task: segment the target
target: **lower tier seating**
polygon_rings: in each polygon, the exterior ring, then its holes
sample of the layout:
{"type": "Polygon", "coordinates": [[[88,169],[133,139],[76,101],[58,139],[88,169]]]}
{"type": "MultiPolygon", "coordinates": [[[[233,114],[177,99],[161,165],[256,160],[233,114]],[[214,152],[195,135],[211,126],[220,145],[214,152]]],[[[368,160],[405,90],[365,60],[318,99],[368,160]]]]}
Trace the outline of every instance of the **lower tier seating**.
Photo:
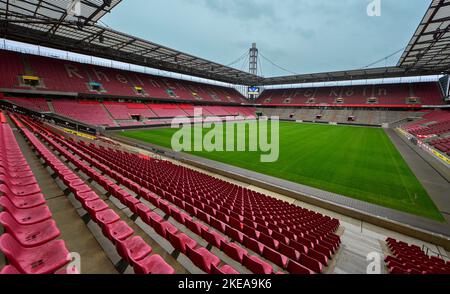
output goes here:
{"type": "Polygon", "coordinates": [[[450,274],[450,261],[445,262],[442,258],[434,256],[428,256],[420,247],[399,241],[389,237],[386,242],[393,256],[386,257],[385,261],[390,273],[395,274],[450,274]]]}
{"type": "Polygon", "coordinates": [[[0,128],[0,205],[3,210],[0,214],[0,224],[4,227],[4,232],[0,237],[0,248],[10,265],[0,270],[3,274],[50,274],[65,270],[64,268],[70,261],[69,252],[63,240],[55,240],[60,236],[60,232],[54,221],[34,175],[18,145],[13,132],[6,120],[6,117],[2,114],[3,119],[0,128]]]}
{"type": "MultiPolygon", "coordinates": [[[[339,221],[228,183],[182,167],[163,161],[151,159],[145,159],[133,154],[78,142],[69,141],[54,137],[56,141],[98,168],[156,207],[164,211],[175,220],[206,240],[213,246],[218,248],[254,273],[275,273],[275,267],[293,273],[321,273],[340,245],[340,239],[334,233],[339,226],[339,221]]],[[[157,216],[150,217],[147,210],[137,201],[122,192],[115,186],[111,186],[111,194],[125,203],[129,202],[135,210],[139,209],[141,218],[151,224],[156,224],[156,230],[170,239],[172,244],[187,254],[189,258],[208,272],[212,272],[212,265],[217,266],[215,258],[204,257],[209,261],[199,259],[199,255],[188,249],[193,242],[177,232],[173,232],[169,223],[159,224],[157,216]]]]}
{"type": "Polygon", "coordinates": [[[424,116],[422,120],[403,126],[403,129],[409,133],[419,138],[427,138],[448,133],[450,133],[450,111],[432,111],[424,116]]]}
{"type": "MultiPolygon", "coordinates": [[[[136,273],[159,273],[161,274],[174,273],[172,269],[166,263],[163,267],[163,261],[161,257],[153,256],[149,256],[152,250],[141,238],[136,236],[132,237],[133,231],[109,209],[105,202],[91,191],[84,191],[84,188],[82,194],[78,198],[94,220],[102,224],[102,230],[107,237],[115,244],[119,253],[128,263],[134,267],[136,273]],[[105,218],[108,222],[104,223],[105,218]],[[158,266],[153,265],[157,262],[158,266]]],[[[138,214],[138,207],[143,205],[139,200],[135,198],[101,175],[100,173],[89,167],[74,155],[57,143],[58,138],[53,136],[49,133],[31,122],[25,121],[32,129],[57,151],[74,164],[98,183],[107,191],[113,189],[117,192],[120,191],[119,196],[115,194],[116,199],[120,200],[126,206],[134,213],[138,214]]],[[[165,239],[170,231],[170,233],[179,235],[178,230],[168,221],[166,221],[156,213],[150,211],[147,206],[148,215],[143,220],[165,239]]],[[[192,247],[193,253],[184,252],[200,269],[208,273],[212,273],[211,264],[204,264],[195,256],[196,252],[204,252],[200,255],[203,260],[207,255],[213,258],[215,266],[219,266],[221,261],[211,253],[205,255],[205,248],[196,245],[192,247]]],[[[227,272],[236,273],[238,272],[228,265],[224,264],[219,268],[224,268],[227,272]]],[[[78,178],[73,180],[79,182],[78,178]]],[[[141,211],[145,209],[141,207],[141,211]]]]}
{"type": "MultiPolygon", "coordinates": [[[[22,126],[21,131],[45,162],[63,182],[88,213],[91,219],[101,227],[103,233],[116,247],[120,256],[135,268],[135,272],[149,274],[174,274],[174,270],[157,255],[151,255],[153,249],[138,236],[133,236],[133,231],[104,201],[69,168],[40,141],[32,132],[36,133],[50,144],[52,143],[51,139],[47,133],[41,132],[26,122],[25,123],[33,132],[22,126]]],[[[65,153],[66,159],[72,160],[74,164],[85,172],[94,171],[86,165],[82,165],[75,157],[65,153]]],[[[57,247],[53,244],[48,250],[56,251],[57,247]]],[[[25,254],[24,259],[29,258],[25,254]]]]}

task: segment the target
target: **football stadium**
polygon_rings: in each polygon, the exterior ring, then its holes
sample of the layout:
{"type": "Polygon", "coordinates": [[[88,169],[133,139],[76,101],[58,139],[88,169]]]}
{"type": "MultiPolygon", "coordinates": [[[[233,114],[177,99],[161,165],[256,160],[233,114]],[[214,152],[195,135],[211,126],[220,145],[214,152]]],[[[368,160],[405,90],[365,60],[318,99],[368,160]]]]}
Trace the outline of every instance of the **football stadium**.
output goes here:
{"type": "MultiPolygon", "coordinates": [[[[336,44],[323,49],[326,36],[338,35],[345,39],[349,18],[338,25],[319,16],[339,4],[324,4],[321,11],[315,10],[316,0],[279,3],[280,9],[271,11],[269,1],[173,1],[172,15],[149,18],[133,17],[134,24],[123,16],[140,5],[151,11],[162,1],[83,0],[0,0],[0,274],[83,274],[194,275],[361,274],[442,275],[450,273],[450,0],[429,0],[416,7],[403,0],[354,1],[358,10],[343,0],[340,5],[364,26],[377,26],[379,33],[348,35],[358,45],[336,44]],[[324,34],[297,29],[297,35],[310,41],[291,51],[295,35],[271,34],[262,29],[256,43],[251,34],[244,45],[238,31],[223,35],[212,22],[209,31],[197,22],[198,18],[219,23],[234,17],[242,19],[243,32],[251,32],[260,20],[278,20],[285,9],[316,16],[309,26],[326,27],[324,34]],[[375,42],[393,43],[391,48],[361,53],[369,39],[375,42]],[[399,21],[398,36],[393,38],[379,22],[399,21]],[[179,14],[191,14],[180,5],[197,9],[191,24],[177,19],[179,14]],[[359,58],[369,66],[355,67],[352,62],[359,58]],[[236,13],[239,5],[255,14],[236,13]],[[413,27],[401,26],[403,16],[413,27]],[[393,54],[389,50],[404,46],[393,54]],[[408,4],[404,11],[395,10],[408,4]]],[[[287,29],[281,23],[294,26],[295,20],[282,20],[278,30],[287,29]]],[[[228,23],[228,32],[237,25],[228,23]]]]}

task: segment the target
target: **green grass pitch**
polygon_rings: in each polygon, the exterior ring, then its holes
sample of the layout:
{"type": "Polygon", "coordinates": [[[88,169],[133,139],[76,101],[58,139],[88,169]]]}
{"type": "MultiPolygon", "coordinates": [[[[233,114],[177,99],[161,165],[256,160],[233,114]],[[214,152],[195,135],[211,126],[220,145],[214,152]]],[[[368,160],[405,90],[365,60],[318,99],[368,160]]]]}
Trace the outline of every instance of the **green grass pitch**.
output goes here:
{"type": "MultiPolygon", "coordinates": [[[[386,134],[383,129],[345,126],[336,126],[280,122],[280,151],[279,160],[273,163],[260,163],[260,152],[190,152],[191,154],[298,183],[340,194],[357,199],[391,208],[440,221],[444,219],[427,193],[386,134]]],[[[171,148],[171,137],[178,129],[165,128],[161,129],[121,132],[123,136],[165,147],[171,148]]],[[[204,129],[203,134],[210,130],[204,129]]]]}

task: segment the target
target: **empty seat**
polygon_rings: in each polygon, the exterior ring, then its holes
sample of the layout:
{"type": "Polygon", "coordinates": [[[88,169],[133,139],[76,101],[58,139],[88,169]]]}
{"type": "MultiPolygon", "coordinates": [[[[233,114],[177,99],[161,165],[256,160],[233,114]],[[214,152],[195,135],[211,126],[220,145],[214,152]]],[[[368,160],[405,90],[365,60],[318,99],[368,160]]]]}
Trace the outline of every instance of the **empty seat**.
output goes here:
{"type": "Polygon", "coordinates": [[[166,221],[156,222],[157,221],[153,222],[153,227],[154,229],[158,234],[166,239],[167,239],[167,234],[165,233],[170,232],[175,233],[179,230],[169,222],[166,221]]]}
{"type": "Polygon", "coordinates": [[[244,235],[242,233],[235,229],[231,227],[227,226],[226,229],[226,234],[231,238],[236,241],[240,243],[242,243],[244,239],[244,235]]]}
{"type": "Polygon", "coordinates": [[[245,255],[243,263],[252,273],[257,274],[273,274],[273,267],[269,264],[256,256],[251,256],[245,255]]]}
{"type": "Polygon", "coordinates": [[[143,203],[140,203],[136,205],[137,213],[142,220],[146,223],[149,222],[147,214],[151,212],[151,210],[148,206],[143,203]]]}
{"type": "Polygon", "coordinates": [[[261,233],[258,240],[265,245],[276,250],[278,250],[278,248],[279,242],[271,237],[263,233],[261,233]]]}
{"type": "Polygon", "coordinates": [[[22,247],[10,234],[3,234],[0,238],[0,249],[4,254],[10,263],[21,272],[27,274],[49,274],[53,273],[71,261],[68,259],[69,253],[65,246],[64,242],[60,240],[52,241],[41,246],[30,249],[22,247]]]}
{"type": "Polygon", "coordinates": [[[75,193],[75,197],[79,202],[84,203],[88,202],[89,201],[93,201],[99,199],[100,199],[98,195],[95,192],[91,191],[87,191],[89,192],[79,192],[75,193]]]}
{"type": "Polygon", "coordinates": [[[27,209],[37,207],[46,204],[46,202],[44,196],[40,193],[32,195],[26,196],[5,195],[12,203],[16,208],[21,209],[27,209]]]}
{"type": "Polygon", "coordinates": [[[186,248],[188,247],[193,248],[197,247],[197,242],[185,234],[184,233],[180,233],[178,234],[167,231],[167,235],[168,239],[171,244],[175,249],[176,250],[184,254],[186,254],[186,248]]]}
{"type": "Polygon", "coordinates": [[[314,249],[310,249],[308,253],[308,256],[315,259],[316,260],[320,262],[323,266],[327,266],[328,264],[328,257],[323,254],[319,252],[314,249]]]}
{"type": "Polygon", "coordinates": [[[244,243],[243,241],[244,246],[245,246],[256,253],[262,255],[265,245],[251,238],[246,235],[244,235],[244,243]]]}
{"type": "Polygon", "coordinates": [[[128,238],[134,234],[134,233],[133,229],[125,222],[123,221],[119,221],[114,223],[105,225],[103,230],[106,237],[115,243],[122,241],[128,238]]]}
{"type": "Polygon", "coordinates": [[[240,274],[238,271],[229,265],[225,265],[220,268],[218,266],[214,265],[212,265],[212,270],[211,274],[220,275],[233,275],[240,274]]]}
{"type": "Polygon", "coordinates": [[[4,228],[6,233],[10,234],[24,247],[36,247],[44,244],[50,241],[55,239],[60,236],[60,232],[57,227],[54,221],[50,220],[39,223],[32,225],[25,226],[18,223],[15,220],[10,214],[6,212],[2,212],[0,215],[0,222],[4,228]]]}
{"type": "Polygon", "coordinates": [[[21,274],[20,271],[13,266],[9,265],[5,265],[0,271],[0,275],[16,275],[21,274]]]}
{"type": "Polygon", "coordinates": [[[289,259],[285,256],[277,252],[271,248],[267,247],[265,247],[263,251],[263,257],[277,265],[281,267],[282,268],[286,268],[289,259]]]}
{"type": "Polygon", "coordinates": [[[119,255],[121,255],[129,264],[133,265],[140,260],[141,260],[148,256],[152,252],[152,248],[139,236],[135,236],[125,240],[117,242],[116,247],[118,251],[119,255]]]}
{"type": "Polygon", "coordinates": [[[279,248],[280,253],[288,257],[293,260],[298,261],[300,254],[298,251],[291,247],[282,243],[280,243],[279,248]]]}
{"type": "Polygon", "coordinates": [[[222,243],[222,251],[224,252],[231,258],[242,264],[245,256],[248,254],[248,251],[238,245],[239,244],[233,243],[224,243],[226,242],[222,243]]]}
{"type": "Polygon", "coordinates": [[[218,248],[221,248],[221,244],[226,242],[226,238],[224,237],[220,234],[216,232],[209,230],[211,231],[204,231],[203,229],[201,236],[210,244],[218,248]]]}
{"type": "Polygon", "coordinates": [[[186,216],[187,218],[188,216],[186,214],[182,213],[178,210],[172,209],[171,212],[171,216],[178,222],[184,225],[185,225],[186,216]]]}
{"type": "Polygon", "coordinates": [[[168,264],[167,264],[161,256],[157,255],[151,255],[153,256],[148,256],[142,260],[136,262],[133,267],[136,274],[160,274],[162,275],[175,274],[175,270],[168,264]]]}
{"type": "Polygon", "coordinates": [[[114,223],[120,220],[120,216],[114,211],[112,209],[108,209],[99,212],[95,214],[94,219],[95,221],[103,227],[110,224],[114,223]]]}
{"type": "Polygon", "coordinates": [[[225,233],[226,231],[226,227],[225,223],[224,223],[217,219],[213,218],[211,218],[210,221],[210,225],[214,228],[220,232],[225,233]]]}
{"type": "Polygon", "coordinates": [[[7,194],[18,196],[26,196],[40,193],[42,191],[41,190],[38,184],[30,184],[32,185],[22,186],[15,186],[7,185],[9,190],[7,194]]]}
{"type": "Polygon", "coordinates": [[[186,253],[190,260],[197,266],[202,270],[207,273],[210,274],[212,273],[212,265],[216,265],[217,267],[220,263],[220,259],[217,256],[210,252],[205,248],[202,247],[197,249],[192,249],[189,247],[186,248],[186,253]]]}
{"type": "Polygon", "coordinates": [[[83,207],[87,210],[90,215],[94,215],[99,212],[105,210],[109,209],[109,207],[103,200],[99,199],[97,200],[91,201],[87,201],[83,207]]]}
{"type": "Polygon", "coordinates": [[[208,229],[208,227],[198,222],[188,219],[186,219],[185,222],[186,227],[190,229],[191,231],[200,236],[201,236],[202,232],[202,230],[207,231],[208,229]]]}
{"type": "Polygon", "coordinates": [[[155,223],[160,223],[164,221],[163,217],[162,217],[156,213],[152,211],[148,213],[147,214],[147,218],[149,221],[148,225],[149,225],[153,228],[155,223]]]}
{"type": "Polygon", "coordinates": [[[7,211],[20,225],[30,225],[45,221],[51,219],[52,215],[50,211],[47,206],[41,206],[33,208],[27,209],[18,209],[13,205],[9,199],[5,197],[0,197],[0,204],[6,212],[7,211]]]}
{"type": "Polygon", "coordinates": [[[302,275],[313,274],[315,273],[311,270],[303,266],[296,262],[291,260],[290,262],[289,260],[287,267],[287,271],[291,274],[302,275]]]}
{"type": "Polygon", "coordinates": [[[322,265],[320,262],[304,254],[301,254],[299,261],[300,264],[312,270],[317,273],[322,273],[323,266],[322,265]]]}

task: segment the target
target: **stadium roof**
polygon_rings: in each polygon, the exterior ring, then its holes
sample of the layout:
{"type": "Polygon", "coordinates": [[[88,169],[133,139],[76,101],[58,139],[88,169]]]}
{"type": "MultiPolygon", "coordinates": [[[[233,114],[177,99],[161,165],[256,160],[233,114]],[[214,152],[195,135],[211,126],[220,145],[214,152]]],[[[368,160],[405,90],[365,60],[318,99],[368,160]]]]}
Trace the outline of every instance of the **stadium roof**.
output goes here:
{"type": "Polygon", "coordinates": [[[407,47],[400,60],[398,66],[402,67],[420,69],[428,69],[438,71],[450,71],[450,0],[433,0],[429,8],[407,47]]]}
{"type": "Polygon", "coordinates": [[[365,69],[264,78],[239,70],[197,57],[96,24],[98,20],[121,2],[121,0],[79,0],[80,8],[76,14],[68,13],[68,7],[75,1],[67,0],[52,1],[48,0],[26,0],[22,1],[0,0],[0,36],[13,40],[125,62],[234,84],[249,85],[269,85],[356,80],[431,75],[449,72],[450,58],[450,0],[434,0],[397,66],[381,68],[365,69]]]}
{"type": "Polygon", "coordinates": [[[242,71],[200,58],[148,41],[95,24],[102,16],[121,1],[112,1],[110,6],[105,6],[106,1],[87,1],[81,0],[81,17],[67,15],[67,8],[72,1],[29,1],[22,1],[0,0],[0,18],[1,22],[0,33],[3,37],[18,41],[110,59],[190,75],[236,84],[252,84],[257,83],[258,77],[242,71]]]}
{"type": "Polygon", "coordinates": [[[261,84],[262,85],[273,85],[292,84],[309,83],[324,82],[343,81],[356,80],[379,79],[388,78],[407,77],[431,75],[436,74],[436,72],[431,70],[419,70],[396,67],[383,67],[381,68],[363,69],[359,69],[346,71],[342,71],[319,73],[306,74],[286,76],[279,77],[265,78],[261,84]]]}
{"type": "Polygon", "coordinates": [[[6,15],[22,15],[32,17],[47,19],[57,20],[61,23],[65,21],[79,21],[86,24],[91,23],[95,23],[119,4],[122,0],[59,0],[25,0],[21,1],[7,0],[0,0],[0,8],[2,11],[6,11],[6,15]]]}

